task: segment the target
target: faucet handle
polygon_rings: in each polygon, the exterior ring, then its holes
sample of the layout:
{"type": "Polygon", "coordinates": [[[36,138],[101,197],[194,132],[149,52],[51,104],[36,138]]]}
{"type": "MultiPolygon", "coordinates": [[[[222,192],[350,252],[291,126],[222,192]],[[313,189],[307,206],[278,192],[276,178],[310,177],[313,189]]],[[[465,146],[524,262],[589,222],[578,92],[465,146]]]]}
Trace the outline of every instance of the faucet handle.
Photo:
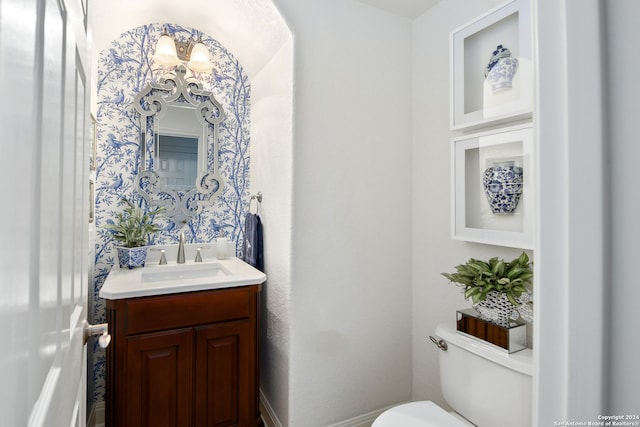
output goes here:
{"type": "Polygon", "coordinates": [[[201,251],[203,249],[207,249],[211,247],[208,245],[206,246],[201,246],[196,249],[195,263],[196,262],[198,263],[204,261],[202,260],[201,251]]]}
{"type": "Polygon", "coordinates": [[[164,249],[157,249],[153,248],[152,251],[158,251],[162,254],[161,255],[159,262],[159,265],[166,265],[167,263],[167,262],[165,254],[166,250],[164,249]]]}

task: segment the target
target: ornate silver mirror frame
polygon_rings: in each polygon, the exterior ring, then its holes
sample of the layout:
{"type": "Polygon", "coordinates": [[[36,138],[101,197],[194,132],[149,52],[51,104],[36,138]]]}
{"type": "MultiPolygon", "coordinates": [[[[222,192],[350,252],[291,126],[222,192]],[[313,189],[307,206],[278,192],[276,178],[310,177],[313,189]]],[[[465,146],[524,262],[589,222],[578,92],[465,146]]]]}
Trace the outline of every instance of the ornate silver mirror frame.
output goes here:
{"type": "Polygon", "coordinates": [[[218,162],[218,127],[225,115],[221,105],[213,96],[212,92],[204,90],[200,81],[192,77],[186,78],[186,67],[179,65],[175,70],[162,76],[157,83],[149,83],[134,97],[134,108],[140,115],[140,159],[138,175],[136,182],[136,189],[151,207],[164,206],[166,216],[172,219],[174,223],[185,222],[191,217],[199,214],[203,208],[212,205],[214,197],[224,188],[224,182],[219,173],[218,162]],[[187,137],[198,138],[197,177],[194,185],[179,189],[166,185],[158,171],[160,136],[163,132],[162,121],[177,108],[183,111],[187,108],[192,110],[201,128],[190,131],[187,137]]]}

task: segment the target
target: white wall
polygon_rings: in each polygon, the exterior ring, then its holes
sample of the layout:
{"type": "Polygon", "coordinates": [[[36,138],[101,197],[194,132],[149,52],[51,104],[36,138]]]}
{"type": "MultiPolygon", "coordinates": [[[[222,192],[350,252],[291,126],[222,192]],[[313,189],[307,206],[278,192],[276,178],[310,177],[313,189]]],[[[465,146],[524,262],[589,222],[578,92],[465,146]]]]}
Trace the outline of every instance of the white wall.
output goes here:
{"type": "MultiPolygon", "coordinates": [[[[263,201],[259,208],[264,230],[265,271],[268,277],[262,291],[260,352],[261,360],[261,378],[260,387],[270,406],[284,426],[288,425],[289,399],[289,360],[290,344],[289,333],[291,294],[291,228],[292,195],[293,57],[293,42],[291,38],[273,57],[252,80],[252,113],[251,194],[263,193],[263,201]]],[[[256,213],[256,201],[251,203],[251,211],[256,213]]]]}
{"type": "Polygon", "coordinates": [[[451,191],[450,139],[453,134],[449,130],[449,33],[500,4],[503,0],[442,0],[413,22],[413,194],[413,252],[412,287],[413,291],[412,312],[413,381],[412,394],[414,399],[428,399],[446,407],[440,391],[438,364],[438,350],[430,341],[428,337],[433,334],[437,324],[443,322],[455,323],[455,313],[457,309],[469,307],[457,287],[449,283],[440,273],[452,271],[454,266],[464,262],[471,257],[487,259],[493,256],[499,256],[509,260],[519,255],[523,250],[470,243],[452,240],[450,203],[451,191]]]}
{"type": "Polygon", "coordinates": [[[606,213],[605,167],[603,140],[603,68],[600,26],[602,1],[594,0],[534,1],[537,20],[537,68],[538,106],[534,113],[537,119],[539,174],[538,228],[536,274],[540,284],[535,312],[537,319],[534,351],[537,371],[535,386],[537,408],[534,421],[538,425],[548,425],[560,420],[597,421],[598,415],[606,414],[602,404],[606,395],[603,370],[609,349],[606,344],[605,296],[607,244],[605,231],[606,213]]]}
{"type": "Polygon", "coordinates": [[[409,21],[359,3],[339,0],[277,0],[279,6],[294,33],[295,55],[292,278],[291,289],[289,426],[321,426],[347,419],[410,397],[411,371],[411,246],[411,68],[411,37],[409,21]]]}
{"type": "Polygon", "coordinates": [[[640,210],[640,201],[637,178],[634,174],[640,154],[640,147],[638,143],[637,116],[640,87],[637,72],[640,66],[640,53],[636,44],[640,37],[640,29],[637,24],[640,17],[640,3],[633,1],[606,1],[606,42],[608,81],[608,115],[609,183],[611,209],[609,220],[611,235],[610,271],[611,279],[609,286],[610,316],[609,340],[606,344],[610,350],[608,364],[609,372],[606,407],[609,414],[637,414],[640,407],[638,388],[640,381],[640,370],[637,363],[640,346],[637,317],[640,294],[636,271],[640,225],[637,214],[640,210]]]}

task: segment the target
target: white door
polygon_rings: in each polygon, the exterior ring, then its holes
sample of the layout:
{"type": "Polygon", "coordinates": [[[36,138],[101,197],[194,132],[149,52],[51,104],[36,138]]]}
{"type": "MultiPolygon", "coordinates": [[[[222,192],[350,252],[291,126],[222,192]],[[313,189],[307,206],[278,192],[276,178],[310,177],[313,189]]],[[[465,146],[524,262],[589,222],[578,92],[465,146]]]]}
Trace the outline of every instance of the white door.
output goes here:
{"type": "Polygon", "coordinates": [[[0,425],[12,427],[31,426],[84,426],[86,417],[86,348],[83,344],[82,326],[87,313],[88,265],[88,72],[87,52],[82,0],[0,0],[0,198],[0,278],[0,425]]]}

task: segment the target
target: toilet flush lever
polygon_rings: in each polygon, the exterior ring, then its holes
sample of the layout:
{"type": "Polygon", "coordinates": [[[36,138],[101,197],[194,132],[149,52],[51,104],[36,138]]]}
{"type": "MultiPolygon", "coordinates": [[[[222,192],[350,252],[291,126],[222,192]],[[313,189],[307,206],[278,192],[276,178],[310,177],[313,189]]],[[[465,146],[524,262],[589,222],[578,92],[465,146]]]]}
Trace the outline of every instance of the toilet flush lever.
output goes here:
{"type": "Polygon", "coordinates": [[[94,325],[89,324],[85,320],[83,327],[83,344],[86,344],[90,336],[99,335],[98,341],[100,348],[106,348],[109,344],[111,340],[111,336],[108,332],[108,324],[106,323],[94,325]]]}
{"type": "Polygon", "coordinates": [[[443,351],[447,351],[448,350],[448,346],[446,342],[442,339],[439,340],[432,336],[429,336],[430,340],[441,350],[443,351]]]}

